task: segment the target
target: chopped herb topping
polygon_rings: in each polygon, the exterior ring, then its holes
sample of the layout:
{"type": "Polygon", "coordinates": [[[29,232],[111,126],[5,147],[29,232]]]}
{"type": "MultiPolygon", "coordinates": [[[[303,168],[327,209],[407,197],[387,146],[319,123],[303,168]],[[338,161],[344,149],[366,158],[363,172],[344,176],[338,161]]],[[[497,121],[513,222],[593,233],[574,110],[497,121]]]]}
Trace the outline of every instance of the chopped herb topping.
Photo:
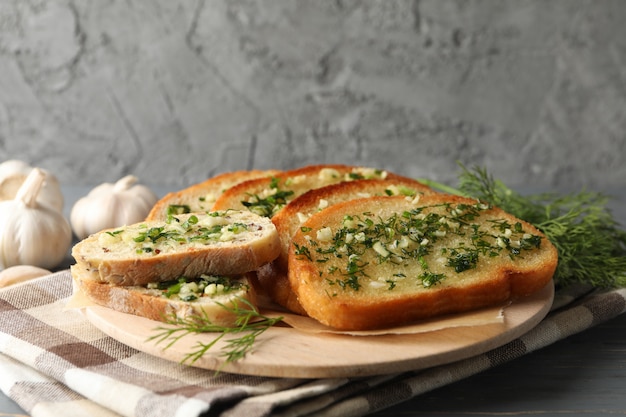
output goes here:
{"type": "Polygon", "coordinates": [[[431,272],[426,271],[418,277],[421,283],[424,287],[430,287],[435,285],[439,283],[446,276],[443,274],[435,274],[431,272]]]}
{"type": "Polygon", "coordinates": [[[294,193],[294,191],[288,190],[279,190],[279,180],[272,177],[267,195],[249,194],[249,199],[246,201],[241,201],[242,205],[252,212],[265,217],[271,217],[278,211],[287,204],[289,199],[294,193]]]}
{"type": "Polygon", "coordinates": [[[332,288],[358,291],[366,285],[371,288],[384,288],[390,291],[408,282],[425,287],[432,287],[440,283],[451,274],[460,274],[476,268],[481,259],[504,255],[513,258],[520,256],[526,251],[540,248],[541,237],[526,232],[520,223],[510,224],[505,220],[476,221],[490,206],[482,203],[470,204],[454,204],[446,203],[432,206],[420,207],[384,218],[373,213],[345,216],[342,225],[334,231],[329,227],[313,230],[305,227],[300,230],[307,235],[307,244],[294,246],[296,255],[321,264],[328,263],[329,267],[322,270],[321,275],[332,288]],[[384,277],[371,276],[376,266],[385,263],[389,265],[386,270],[391,271],[390,276],[384,277]],[[405,266],[421,272],[412,277],[404,275],[405,266]]]}
{"type": "Polygon", "coordinates": [[[224,213],[216,212],[200,218],[196,214],[176,216],[170,214],[165,222],[151,227],[147,224],[141,224],[136,227],[127,229],[119,229],[102,234],[99,240],[103,251],[108,251],[113,246],[122,242],[133,245],[137,254],[151,254],[155,255],[174,248],[184,244],[192,243],[198,245],[205,245],[231,241],[237,239],[239,235],[249,230],[251,226],[241,222],[229,223],[226,219],[221,217],[224,213]]]}
{"type": "Polygon", "coordinates": [[[362,174],[355,172],[353,172],[348,174],[348,178],[351,180],[356,180],[365,179],[365,178],[362,174]]]}
{"type": "MultiPolygon", "coordinates": [[[[296,192],[298,184],[302,184],[308,178],[306,174],[282,178],[272,177],[267,189],[257,193],[247,193],[247,200],[242,200],[241,204],[249,210],[256,214],[266,217],[272,217],[279,211],[292,199],[297,196],[296,192]]],[[[318,178],[321,182],[318,184],[332,184],[343,181],[348,181],[368,179],[383,178],[386,176],[386,172],[378,169],[366,168],[344,173],[343,174],[336,170],[331,168],[324,168],[318,172],[318,178]]],[[[397,193],[409,193],[406,195],[414,195],[414,192],[405,187],[400,187],[397,193]]]]}
{"type": "Polygon", "coordinates": [[[167,214],[168,216],[173,215],[186,214],[191,212],[191,209],[189,205],[181,205],[173,204],[168,206],[166,215],[167,214]]]}
{"type": "Polygon", "coordinates": [[[237,280],[222,276],[202,275],[201,277],[193,279],[182,277],[176,280],[148,284],[147,288],[161,291],[163,297],[185,301],[194,301],[203,297],[212,297],[231,293],[246,287],[246,285],[237,280]]]}
{"type": "Polygon", "coordinates": [[[451,252],[452,255],[448,258],[448,262],[447,265],[454,268],[455,272],[459,273],[471,269],[475,268],[478,262],[478,250],[471,250],[464,252],[462,252],[457,249],[453,249],[451,252]]]}

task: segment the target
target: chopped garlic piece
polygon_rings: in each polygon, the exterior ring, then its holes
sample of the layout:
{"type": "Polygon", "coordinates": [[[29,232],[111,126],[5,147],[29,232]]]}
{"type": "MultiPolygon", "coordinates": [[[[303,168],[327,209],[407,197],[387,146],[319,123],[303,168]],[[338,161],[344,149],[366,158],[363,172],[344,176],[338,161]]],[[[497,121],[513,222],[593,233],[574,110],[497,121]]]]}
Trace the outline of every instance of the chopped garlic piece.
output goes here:
{"type": "Polygon", "coordinates": [[[124,243],[137,243],[134,241],[135,235],[134,237],[132,233],[128,233],[124,232],[118,235],[124,243]]]}
{"type": "Polygon", "coordinates": [[[339,172],[335,169],[329,168],[324,168],[322,169],[321,169],[318,175],[319,179],[323,181],[328,181],[326,182],[332,181],[336,179],[340,176],[339,172]]]}
{"type": "Polygon", "coordinates": [[[451,228],[455,230],[459,229],[460,225],[458,222],[456,222],[449,220],[447,223],[451,228]]]}
{"type": "Polygon", "coordinates": [[[121,239],[118,234],[112,235],[114,234],[106,233],[101,233],[98,238],[98,241],[101,246],[107,246],[109,245],[118,243],[121,239]]]}
{"type": "Polygon", "coordinates": [[[214,283],[210,283],[212,284],[207,285],[204,290],[204,293],[208,295],[213,295],[217,293],[217,285],[214,283]]]}
{"type": "Polygon", "coordinates": [[[390,252],[386,250],[386,249],[383,244],[379,241],[377,241],[372,247],[378,254],[384,257],[386,257],[390,255],[390,252]]]}
{"type": "Polygon", "coordinates": [[[299,211],[296,215],[300,223],[304,223],[310,216],[300,212],[299,211]]]}
{"type": "Polygon", "coordinates": [[[333,237],[332,229],[330,227],[326,227],[317,231],[317,239],[321,241],[331,241],[333,237]]]}
{"type": "Polygon", "coordinates": [[[278,191],[278,189],[276,188],[266,188],[268,189],[264,189],[260,194],[261,198],[265,199],[266,198],[275,195],[278,191]]]}
{"type": "Polygon", "coordinates": [[[203,217],[202,217],[198,224],[202,226],[211,227],[219,225],[222,225],[227,223],[227,221],[224,217],[220,216],[205,216],[203,217]]]}
{"type": "Polygon", "coordinates": [[[393,262],[397,263],[398,264],[402,263],[404,259],[400,256],[398,255],[393,255],[391,258],[393,262]]]}
{"type": "Polygon", "coordinates": [[[198,291],[198,287],[197,283],[193,282],[183,284],[180,288],[179,295],[183,296],[186,295],[199,292],[198,291]]]}
{"type": "Polygon", "coordinates": [[[230,241],[235,239],[235,233],[225,229],[227,228],[223,228],[219,240],[222,241],[230,241]]]}
{"type": "Polygon", "coordinates": [[[218,196],[216,194],[212,193],[207,193],[204,198],[204,202],[210,203],[214,203],[216,201],[218,196]]]}
{"type": "Polygon", "coordinates": [[[306,179],[306,175],[302,174],[304,175],[299,175],[294,177],[288,178],[285,182],[286,185],[295,185],[303,183],[306,179]]]}
{"type": "Polygon", "coordinates": [[[388,173],[385,171],[379,171],[378,169],[374,168],[356,168],[356,169],[352,171],[361,175],[365,178],[368,179],[377,178],[384,179],[387,177],[388,173]]]}

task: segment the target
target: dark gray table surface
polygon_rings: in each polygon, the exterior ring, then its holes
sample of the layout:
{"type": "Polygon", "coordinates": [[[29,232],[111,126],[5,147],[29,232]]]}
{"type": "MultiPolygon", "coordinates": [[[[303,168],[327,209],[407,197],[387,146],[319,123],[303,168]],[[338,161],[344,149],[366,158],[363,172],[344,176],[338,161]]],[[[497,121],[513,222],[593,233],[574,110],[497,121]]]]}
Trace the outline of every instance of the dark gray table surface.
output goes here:
{"type": "MultiPolygon", "coordinates": [[[[486,371],[461,381],[430,392],[372,415],[376,417],[389,416],[435,416],[439,417],[460,416],[486,417],[501,416],[593,416],[626,415],[626,314],[511,362],[486,371]]],[[[609,189],[604,192],[613,196],[610,207],[616,218],[622,225],[626,225],[626,189],[609,189]]],[[[0,417],[27,415],[15,403],[0,392],[0,417]]],[[[67,214],[75,200],[89,192],[89,187],[64,187],[67,214]]],[[[169,190],[165,188],[154,187],[156,194],[163,195],[169,190]]]]}

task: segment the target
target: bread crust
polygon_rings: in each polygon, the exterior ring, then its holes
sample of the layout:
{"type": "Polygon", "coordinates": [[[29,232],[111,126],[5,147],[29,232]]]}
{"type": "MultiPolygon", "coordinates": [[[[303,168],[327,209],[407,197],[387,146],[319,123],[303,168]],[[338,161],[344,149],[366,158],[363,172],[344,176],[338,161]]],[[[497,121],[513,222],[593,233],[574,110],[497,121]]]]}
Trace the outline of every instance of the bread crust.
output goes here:
{"type": "Polygon", "coordinates": [[[305,315],[306,313],[299,303],[291,288],[288,277],[288,260],[292,237],[302,224],[301,220],[319,211],[335,204],[367,196],[387,196],[387,193],[394,193],[411,191],[418,195],[426,195],[436,193],[431,188],[416,180],[392,174],[391,178],[347,181],[310,190],[295,198],[274,216],[272,220],[276,227],[281,241],[281,252],[275,261],[265,266],[258,271],[259,283],[273,301],[295,313],[305,315]]]}
{"type": "MultiPolygon", "coordinates": [[[[288,263],[288,276],[292,288],[307,314],[324,324],[341,330],[361,330],[388,327],[402,324],[412,321],[446,314],[463,312],[504,302],[513,298],[529,295],[545,287],[550,281],[555,271],[558,259],[556,248],[533,226],[495,207],[482,211],[475,223],[490,229],[496,220],[504,219],[512,225],[518,223],[523,230],[524,236],[532,234],[541,238],[541,246],[537,249],[529,250],[529,254],[512,260],[504,252],[498,257],[481,257],[476,268],[457,273],[442,266],[432,267],[433,271],[446,270],[446,278],[433,286],[413,285],[419,275],[424,272],[418,259],[403,259],[399,266],[391,268],[389,263],[378,264],[371,250],[363,255],[362,263],[372,263],[363,268],[367,277],[360,277],[361,288],[357,290],[347,287],[342,290],[338,288],[338,279],[327,273],[329,266],[340,265],[334,258],[321,264],[317,253],[309,243],[310,239],[315,239],[317,231],[329,227],[334,231],[341,227],[345,215],[363,215],[367,213],[376,213],[369,217],[373,220],[403,213],[418,208],[428,213],[443,205],[477,205],[476,200],[443,194],[422,196],[417,204],[402,197],[373,197],[336,204],[312,216],[303,226],[307,231],[300,230],[295,233],[288,263]],[[377,276],[382,283],[398,282],[399,292],[389,286],[370,285],[370,281],[376,281],[377,276]],[[310,259],[294,250],[305,246],[312,249],[310,259]],[[404,273],[407,279],[398,279],[404,273]]],[[[439,254],[444,248],[449,252],[445,238],[441,238],[441,246],[433,246],[432,255],[423,256],[433,265],[437,265],[439,254]]],[[[468,237],[472,229],[460,228],[468,237]]]]}
{"type": "MultiPolygon", "coordinates": [[[[102,244],[102,236],[120,230],[135,230],[142,224],[147,225],[142,230],[165,225],[161,221],[145,222],[121,228],[104,230],[88,237],[75,245],[72,250],[72,255],[78,264],[88,271],[99,281],[121,286],[144,285],[152,282],[167,281],[179,276],[196,277],[202,274],[235,275],[253,271],[276,258],[280,250],[280,241],[274,225],[270,220],[248,212],[223,211],[221,217],[231,224],[241,222],[249,226],[249,231],[243,232],[240,238],[236,240],[199,245],[183,244],[176,244],[172,250],[155,253],[137,253],[134,242],[117,244],[122,246],[112,249],[102,244]]],[[[179,215],[182,222],[191,215],[179,215]]],[[[197,214],[201,219],[210,215],[197,214]]]]}
{"type": "Polygon", "coordinates": [[[218,197],[226,190],[242,182],[255,178],[268,177],[280,173],[280,170],[241,170],[239,171],[227,172],[216,175],[204,181],[175,192],[171,192],[162,197],[151,209],[145,220],[148,221],[163,220],[167,218],[168,210],[171,205],[184,205],[188,206],[191,212],[207,211],[212,207],[218,197]]]}
{"type": "MultiPolygon", "coordinates": [[[[272,184],[277,184],[279,190],[292,192],[286,199],[286,204],[307,191],[328,185],[351,180],[353,174],[359,174],[375,178],[401,178],[398,175],[368,167],[354,166],[338,164],[322,164],[318,165],[310,165],[278,173],[269,177],[252,179],[236,185],[225,191],[217,200],[212,208],[214,210],[234,209],[238,210],[249,209],[244,203],[254,196],[262,196],[270,190],[272,184]]],[[[284,206],[282,205],[266,216],[271,217],[284,206]]]]}

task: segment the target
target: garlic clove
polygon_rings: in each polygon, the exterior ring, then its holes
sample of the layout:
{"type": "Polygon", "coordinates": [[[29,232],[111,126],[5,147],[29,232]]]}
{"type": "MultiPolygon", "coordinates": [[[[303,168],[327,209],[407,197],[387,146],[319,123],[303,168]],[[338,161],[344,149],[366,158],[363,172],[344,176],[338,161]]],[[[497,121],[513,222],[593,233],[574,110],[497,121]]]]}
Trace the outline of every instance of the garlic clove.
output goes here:
{"type": "Polygon", "coordinates": [[[19,188],[26,178],[26,174],[15,174],[3,179],[0,183],[0,200],[10,200],[14,198],[19,188]]]}
{"type": "Polygon", "coordinates": [[[16,193],[15,200],[20,201],[30,208],[35,208],[38,204],[37,198],[44,184],[46,176],[45,172],[38,168],[34,168],[28,176],[24,180],[22,184],[16,193]]]}
{"type": "Polygon", "coordinates": [[[16,265],[0,271],[0,288],[7,287],[19,283],[24,282],[43,276],[51,274],[51,271],[46,269],[30,265],[16,265]]]}

